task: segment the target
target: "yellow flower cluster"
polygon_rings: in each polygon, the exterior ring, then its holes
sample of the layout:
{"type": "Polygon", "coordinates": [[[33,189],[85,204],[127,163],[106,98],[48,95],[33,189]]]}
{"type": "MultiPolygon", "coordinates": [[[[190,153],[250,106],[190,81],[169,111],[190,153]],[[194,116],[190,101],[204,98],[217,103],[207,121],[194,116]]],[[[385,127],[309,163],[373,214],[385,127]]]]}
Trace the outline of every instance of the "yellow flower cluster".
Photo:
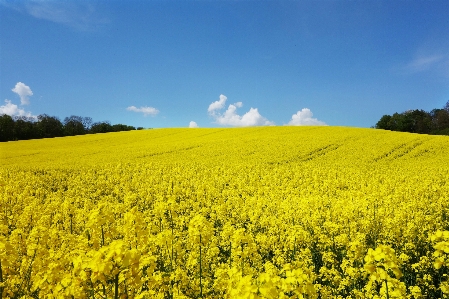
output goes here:
{"type": "Polygon", "coordinates": [[[369,248],[366,256],[365,257],[365,263],[364,267],[366,271],[370,276],[370,280],[367,286],[369,290],[373,288],[372,284],[377,282],[382,284],[380,291],[380,293],[391,298],[402,298],[406,297],[406,288],[404,283],[398,280],[402,277],[402,273],[399,267],[395,252],[389,245],[380,245],[374,250],[369,248]],[[390,286],[389,290],[388,282],[390,286]]]}
{"type": "Polygon", "coordinates": [[[378,130],[332,127],[289,127],[285,126],[229,129],[161,129],[0,143],[0,298],[355,298],[449,298],[449,138],[378,130]]]}
{"type": "Polygon", "coordinates": [[[437,230],[430,238],[435,245],[433,246],[436,251],[432,255],[436,258],[434,262],[434,269],[441,270],[443,266],[446,270],[443,275],[446,279],[441,283],[440,287],[445,296],[449,297],[449,283],[448,278],[449,260],[449,231],[445,231],[437,230]]]}

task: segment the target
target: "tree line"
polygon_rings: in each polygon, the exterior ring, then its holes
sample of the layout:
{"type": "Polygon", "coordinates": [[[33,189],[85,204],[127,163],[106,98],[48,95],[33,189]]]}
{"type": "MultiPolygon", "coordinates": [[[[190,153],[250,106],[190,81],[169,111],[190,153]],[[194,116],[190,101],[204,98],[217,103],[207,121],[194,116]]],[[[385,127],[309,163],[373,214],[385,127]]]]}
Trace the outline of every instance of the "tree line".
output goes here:
{"type": "Polygon", "coordinates": [[[136,127],[120,124],[111,125],[108,121],[97,122],[93,122],[91,117],[87,117],[75,116],[65,117],[62,123],[58,117],[42,114],[36,117],[14,116],[4,114],[0,116],[0,142],[22,140],[46,138],[69,136],[122,131],[139,130],[143,129],[142,127],[134,128],[136,127]]]}
{"type": "Polygon", "coordinates": [[[400,113],[395,113],[392,115],[383,115],[380,120],[376,123],[375,128],[396,131],[416,133],[442,135],[449,135],[449,100],[442,109],[434,109],[429,112],[422,110],[410,110],[400,113]]]}

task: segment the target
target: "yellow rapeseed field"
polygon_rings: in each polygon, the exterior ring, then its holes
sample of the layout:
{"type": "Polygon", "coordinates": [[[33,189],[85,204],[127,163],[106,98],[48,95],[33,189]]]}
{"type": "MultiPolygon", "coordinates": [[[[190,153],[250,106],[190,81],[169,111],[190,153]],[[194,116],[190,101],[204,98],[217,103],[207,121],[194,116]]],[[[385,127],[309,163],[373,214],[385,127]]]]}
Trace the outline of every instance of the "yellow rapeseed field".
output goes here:
{"type": "Polygon", "coordinates": [[[378,130],[334,127],[283,127],[193,129],[161,129],[0,143],[0,298],[449,298],[449,137],[411,134],[378,130]]]}

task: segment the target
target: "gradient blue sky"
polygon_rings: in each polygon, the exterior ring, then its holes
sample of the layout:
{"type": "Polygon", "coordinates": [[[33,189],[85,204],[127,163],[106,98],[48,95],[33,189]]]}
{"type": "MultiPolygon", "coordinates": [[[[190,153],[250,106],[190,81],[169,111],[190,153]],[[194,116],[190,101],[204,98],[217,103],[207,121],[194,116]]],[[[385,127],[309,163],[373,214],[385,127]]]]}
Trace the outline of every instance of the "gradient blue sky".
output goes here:
{"type": "Polygon", "coordinates": [[[90,116],[92,120],[146,127],[187,127],[192,120],[200,127],[234,126],[245,125],[326,124],[336,126],[371,127],[384,115],[414,109],[442,108],[449,99],[449,1],[157,1],[0,1],[0,112],[34,115],[45,113],[62,119],[68,115],[90,116]]]}

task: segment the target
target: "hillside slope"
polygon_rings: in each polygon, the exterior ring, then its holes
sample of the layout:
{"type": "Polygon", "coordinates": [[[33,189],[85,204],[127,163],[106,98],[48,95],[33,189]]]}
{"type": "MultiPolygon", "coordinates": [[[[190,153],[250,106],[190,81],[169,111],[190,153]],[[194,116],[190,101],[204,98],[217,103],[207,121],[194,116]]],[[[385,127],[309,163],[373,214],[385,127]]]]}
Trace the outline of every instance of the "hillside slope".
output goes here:
{"type": "Polygon", "coordinates": [[[402,133],[379,130],[338,127],[258,127],[256,128],[198,129],[160,129],[88,135],[58,138],[0,143],[2,165],[28,165],[45,166],[49,161],[60,166],[79,164],[97,164],[121,162],[179,161],[190,161],[199,159],[204,163],[218,163],[230,155],[234,161],[258,161],[258,163],[303,163],[308,161],[330,159],[339,164],[350,164],[354,161],[370,163],[377,162],[398,162],[410,160],[422,162],[437,159],[442,163],[449,161],[449,137],[402,133]]]}
{"type": "Polygon", "coordinates": [[[449,290],[449,138],[378,130],[334,127],[259,127],[228,129],[163,129],[0,143],[0,265],[2,298],[196,298],[388,298],[415,298],[443,298],[449,290]]]}

